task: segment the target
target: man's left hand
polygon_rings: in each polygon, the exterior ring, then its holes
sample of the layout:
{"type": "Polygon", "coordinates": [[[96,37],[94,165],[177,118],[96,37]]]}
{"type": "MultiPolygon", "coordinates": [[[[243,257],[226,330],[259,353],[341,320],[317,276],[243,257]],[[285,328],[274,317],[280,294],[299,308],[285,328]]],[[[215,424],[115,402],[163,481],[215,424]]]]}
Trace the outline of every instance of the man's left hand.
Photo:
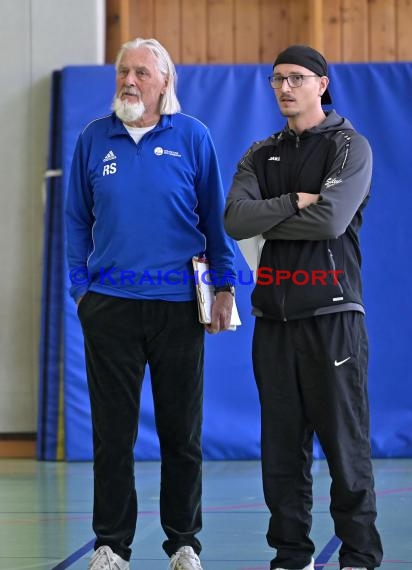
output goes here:
{"type": "Polygon", "coordinates": [[[211,334],[215,334],[223,331],[228,330],[230,324],[234,297],[230,292],[218,292],[216,295],[215,300],[212,306],[212,312],[211,316],[212,320],[210,324],[205,325],[206,331],[211,334]]]}

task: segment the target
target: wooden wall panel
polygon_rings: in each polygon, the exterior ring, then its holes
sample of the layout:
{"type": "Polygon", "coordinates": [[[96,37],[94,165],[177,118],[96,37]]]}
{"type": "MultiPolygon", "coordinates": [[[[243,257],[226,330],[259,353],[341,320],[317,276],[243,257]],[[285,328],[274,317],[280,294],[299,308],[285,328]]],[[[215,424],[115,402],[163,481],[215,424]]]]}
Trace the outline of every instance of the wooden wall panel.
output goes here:
{"type": "Polygon", "coordinates": [[[410,38],[410,25],[412,21],[412,0],[106,0],[107,27],[106,62],[112,63],[122,43],[136,37],[156,37],[168,50],[176,63],[271,63],[278,52],[292,43],[307,43],[320,50],[332,62],[352,62],[412,60],[412,42],[410,38]]]}
{"type": "Polygon", "coordinates": [[[180,63],[187,64],[207,63],[207,58],[206,40],[207,32],[207,21],[206,0],[181,0],[181,59],[180,63]]]}
{"type": "Polygon", "coordinates": [[[234,60],[234,0],[209,0],[207,7],[207,61],[210,63],[232,63],[234,60]]]}
{"type": "Polygon", "coordinates": [[[258,2],[252,2],[249,0],[235,0],[235,17],[234,44],[234,63],[255,63],[260,61],[260,54],[259,50],[260,42],[260,27],[259,25],[260,7],[258,2]]]}
{"type": "Polygon", "coordinates": [[[412,40],[411,35],[412,13],[412,0],[397,0],[396,11],[396,39],[397,43],[396,48],[396,60],[403,61],[412,61],[412,40]]]}
{"type": "Polygon", "coordinates": [[[155,23],[154,0],[130,0],[130,14],[129,18],[130,36],[130,40],[138,37],[147,38],[151,38],[155,36],[155,23]]]}
{"type": "Polygon", "coordinates": [[[154,36],[168,51],[174,61],[178,63],[181,59],[181,6],[179,0],[155,0],[154,19],[154,36]]]}
{"type": "Polygon", "coordinates": [[[341,62],[359,62],[368,61],[368,4],[367,0],[342,0],[342,45],[341,62]]]}
{"type": "Polygon", "coordinates": [[[106,53],[105,58],[107,63],[113,63],[117,52],[122,42],[122,38],[121,21],[124,17],[122,12],[125,8],[121,6],[121,0],[112,0],[107,2],[106,11],[106,53]]]}
{"type": "Polygon", "coordinates": [[[289,13],[289,27],[288,44],[308,44],[310,35],[310,24],[309,3],[305,0],[291,0],[288,7],[289,13]]]}
{"type": "Polygon", "coordinates": [[[273,62],[277,54],[289,44],[290,12],[289,8],[290,2],[287,0],[262,0],[260,6],[260,46],[259,53],[260,55],[259,62],[273,62]]]}
{"type": "Polygon", "coordinates": [[[395,28],[395,0],[369,0],[369,59],[372,61],[394,61],[396,51],[395,28]]]}
{"type": "Polygon", "coordinates": [[[324,23],[323,18],[324,4],[325,4],[324,0],[307,0],[306,6],[309,28],[309,36],[307,42],[316,49],[323,52],[324,44],[324,23]]]}
{"type": "Polygon", "coordinates": [[[341,0],[329,0],[323,2],[323,11],[322,15],[323,29],[323,45],[321,51],[329,62],[338,62],[342,60],[342,17],[341,0]]]}

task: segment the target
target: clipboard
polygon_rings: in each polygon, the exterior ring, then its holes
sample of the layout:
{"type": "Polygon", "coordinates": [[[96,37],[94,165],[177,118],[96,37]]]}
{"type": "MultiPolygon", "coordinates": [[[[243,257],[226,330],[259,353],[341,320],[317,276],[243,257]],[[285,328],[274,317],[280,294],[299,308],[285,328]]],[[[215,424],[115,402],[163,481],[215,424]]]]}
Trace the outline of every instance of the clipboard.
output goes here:
{"type": "MultiPolygon", "coordinates": [[[[198,307],[199,321],[203,324],[211,324],[211,315],[212,305],[215,299],[214,288],[214,284],[210,274],[209,264],[206,258],[194,256],[192,259],[193,267],[195,274],[196,294],[198,307]]],[[[241,322],[235,300],[233,299],[232,311],[230,325],[228,330],[236,330],[237,326],[241,325],[241,322]]]]}

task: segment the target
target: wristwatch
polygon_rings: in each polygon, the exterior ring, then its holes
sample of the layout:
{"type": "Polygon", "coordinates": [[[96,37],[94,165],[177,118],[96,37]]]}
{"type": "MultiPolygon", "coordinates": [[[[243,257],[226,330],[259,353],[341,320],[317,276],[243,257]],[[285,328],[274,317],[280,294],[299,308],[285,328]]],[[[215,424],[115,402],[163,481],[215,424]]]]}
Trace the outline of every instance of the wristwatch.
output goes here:
{"type": "Polygon", "coordinates": [[[290,200],[292,205],[294,208],[296,213],[299,213],[299,205],[298,207],[299,201],[299,197],[298,193],[294,192],[293,192],[288,196],[290,196],[290,200]]]}
{"type": "Polygon", "coordinates": [[[233,285],[227,284],[225,285],[219,286],[214,288],[214,292],[216,296],[217,293],[224,292],[229,292],[234,298],[235,294],[235,288],[233,285]]]}

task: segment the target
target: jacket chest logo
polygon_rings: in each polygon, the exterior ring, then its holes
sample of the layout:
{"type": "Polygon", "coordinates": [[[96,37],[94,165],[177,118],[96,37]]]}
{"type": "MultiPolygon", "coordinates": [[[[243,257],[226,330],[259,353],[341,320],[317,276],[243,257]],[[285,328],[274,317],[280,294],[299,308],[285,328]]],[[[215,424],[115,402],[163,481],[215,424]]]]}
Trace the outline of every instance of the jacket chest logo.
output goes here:
{"type": "Polygon", "coordinates": [[[168,150],[161,147],[155,147],[153,151],[156,156],[160,156],[167,155],[179,158],[181,158],[181,154],[178,151],[168,150]]]}
{"type": "Polygon", "coordinates": [[[117,159],[117,157],[111,149],[105,156],[103,159],[104,166],[103,167],[102,176],[105,176],[115,174],[117,170],[117,166],[116,162],[112,162],[117,159]]]}
{"type": "Polygon", "coordinates": [[[104,164],[105,163],[116,159],[118,158],[116,156],[112,150],[110,150],[103,159],[104,164]]]}

